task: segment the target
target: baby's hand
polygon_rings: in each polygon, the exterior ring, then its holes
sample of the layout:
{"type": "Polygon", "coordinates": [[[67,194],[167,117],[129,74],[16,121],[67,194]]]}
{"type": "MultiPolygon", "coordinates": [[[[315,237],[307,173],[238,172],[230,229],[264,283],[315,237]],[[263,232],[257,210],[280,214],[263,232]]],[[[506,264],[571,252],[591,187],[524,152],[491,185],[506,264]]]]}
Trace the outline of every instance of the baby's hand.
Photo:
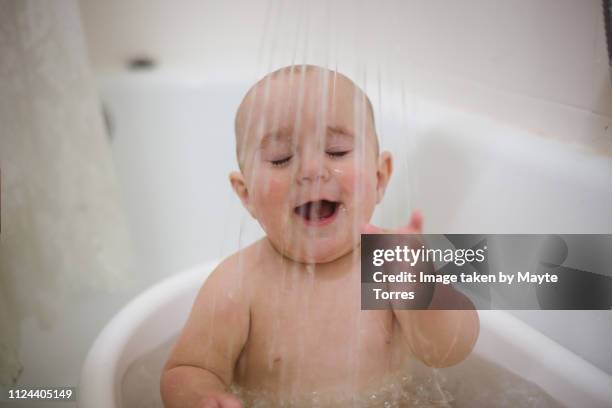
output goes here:
{"type": "Polygon", "coordinates": [[[371,224],[366,224],[362,227],[361,232],[365,234],[422,234],[422,228],[423,218],[421,213],[418,209],[412,212],[410,220],[406,225],[397,229],[385,229],[375,226],[371,224]]]}
{"type": "MultiPolygon", "coordinates": [[[[363,226],[361,232],[365,234],[380,234],[384,235],[395,234],[410,234],[411,236],[407,241],[405,237],[400,238],[390,237],[380,237],[377,243],[383,247],[390,248],[400,244],[404,245],[408,244],[412,247],[417,248],[423,244],[421,238],[423,219],[421,212],[416,210],[411,213],[410,221],[405,225],[397,229],[385,229],[369,224],[363,226]]],[[[394,299],[390,301],[391,307],[395,310],[426,309],[430,304],[433,297],[435,285],[427,283],[387,282],[387,290],[394,292],[410,292],[419,293],[416,297],[419,301],[394,299]]],[[[418,269],[426,273],[433,273],[433,267],[431,263],[418,262],[412,266],[415,271],[418,269]]],[[[403,264],[399,263],[395,265],[387,265],[386,272],[390,274],[399,273],[406,270],[403,264]]]]}
{"type": "Polygon", "coordinates": [[[236,397],[228,393],[217,392],[208,396],[202,400],[198,406],[198,408],[243,408],[241,401],[236,397]]]}

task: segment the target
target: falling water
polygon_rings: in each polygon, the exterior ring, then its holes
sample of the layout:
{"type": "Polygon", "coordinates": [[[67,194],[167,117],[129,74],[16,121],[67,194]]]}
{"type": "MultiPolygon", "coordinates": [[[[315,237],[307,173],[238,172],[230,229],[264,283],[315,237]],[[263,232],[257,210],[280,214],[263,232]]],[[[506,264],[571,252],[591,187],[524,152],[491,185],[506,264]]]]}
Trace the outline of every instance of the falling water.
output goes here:
{"type": "MultiPolygon", "coordinates": [[[[296,180],[304,162],[316,163],[316,182],[311,184],[308,194],[318,196],[324,189],[320,178],[341,176],[343,170],[327,163],[317,150],[297,151],[298,139],[309,130],[305,112],[317,111],[317,119],[312,136],[318,147],[324,146],[329,119],[335,123],[340,106],[337,101],[340,70],[352,77],[358,89],[353,92],[353,99],[341,102],[352,106],[354,138],[354,174],[360,174],[373,149],[368,144],[370,115],[378,117],[372,124],[379,142],[397,147],[400,153],[397,163],[401,173],[408,174],[409,186],[403,186],[400,205],[396,207],[388,227],[397,227],[409,217],[417,188],[410,158],[415,156],[416,145],[407,132],[410,95],[406,93],[405,79],[397,70],[390,43],[397,38],[401,1],[384,1],[381,6],[365,1],[304,0],[294,3],[277,0],[269,0],[258,57],[256,79],[265,78],[246,94],[247,110],[244,114],[243,136],[237,138],[239,167],[250,167],[252,179],[259,180],[260,167],[251,163],[254,159],[248,156],[249,140],[262,136],[262,129],[276,129],[290,119],[292,126],[292,155],[301,155],[297,164],[291,167],[291,180],[296,180]],[[277,102],[278,91],[270,73],[282,67],[287,67],[279,75],[287,76],[286,89],[295,99],[297,106],[293,118],[289,105],[277,102]],[[387,134],[386,118],[390,118],[401,125],[387,134]],[[307,63],[323,67],[309,73],[306,68],[307,63]],[[374,95],[376,103],[373,108],[366,94],[374,95]],[[319,98],[306,98],[314,88],[319,98]],[[256,113],[256,107],[265,108],[265,114],[256,113]],[[363,50],[375,50],[372,56],[363,50]]],[[[270,351],[266,359],[268,371],[277,370],[276,386],[283,394],[267,389],[255,389],[239,384],[250,374],[245,364],[236,368],[230,390],[249,407],[287,406],[322,407],[350,406],[365,407],[426,407],[471,406],[479,399],[478,384],[483,374],[464,380],[457,370],[431,370],[409,358],[398,368],[394,361],[384,362],[389,367],[385,374],[364,385],[367,344],[362,332],[373,327],[368,321],[371,311],[357,312],[349,323],[353,334],[345,343],[338,344],[337,355],[347,355],[346,375],[338,376],[344,391],[339,397],[332,383],[329,389],[319,388],[303,391],[302,383],[317,376],[305,371],[312,356],[307,354],[308,338],[314,336],[324,340],[335,334],[307,332],[306,325],[324,317],[312,299],[320,288],[321,274],[328,273],[324,265],[297,262],[278,255],[280,268],[274,273],[279,283],[264,294],[272,306],[271,332],[265,335],[270,351]],[[301,311],[292,317],[291,325],[297,328],[291,339],[286,337],[288,321],[282,315],[285,309],[301,311]],[[299,351],[288,358],[276,358],[286,350],[285,343],[294,340],[299,351]],[[292,290],[297,294],[291,298],[285,295],[292,290]],[[448,373],[455,377],[449,382],[448,373]]],[[[523,400],[502,393],[488,395],[484,406],[511,406],[517,402],[523,406],[555,406],[551,399],[531,384],[489,363],[481,371],[497,378],[506,378],[506,389],[519,390],[523,400]]],[[[355,176],[353,202],[340,207],[339,211],[352,210],[351,228],[352,242],[358,244],[363,220],[364,202],[358,198],[364,195],[364,184],[355,176]]],[[[284,255],[298,237],[291,214],[277,214],[284,239],[278,249],[284,255]]],[[[249,225],[246,213],[241,221],[238,239],[238,266],[246,272],[238,274],[243,280],[253,266],[247,258],[243,238],[249,225]]],[[[360,253],[358,249],[351,251],[352,272],[358,289],[360,253]]],[[[286,199],[302,198],[305,193],[294,182],[286,199]]],[[[308,260],[312,247],[307,242],[300,242],[298,254],[308,260]]],[[[274,182],[270,178],[262,180],[264,194],[273,194],[274,182]]],[[[351,305],[359,306],[360,291],[355,290],[351,305]]],[[[259,258],[266,249],[259,244],[255,258],[259,258]]],[[[235,284],[246,292],[247,284],[241,280],[235,284]]],[[[253,351],[244,347],[240,358],[253,351]]],[[[251,310],[251,318],[262,318],[251,310]]],[[[327,312],[332,315],[337,309],[331,308],[327,312]]],[[[381,214],[375,221],[387,219],[381,214]]],[[[379,331],[387,330],[382,322],[379,331]]],[[[157,351],[162,357],[168,351],[157,351]]]]}
{"type": "MultiPolygon", "coordinates": [[[[370,69],[361,50],[362,45],[378,40],[376,59],[376,90],[379,118],[376,137],[382,138],[383,77],[381,73],[391,61],[381,50],[386,50],[384,23],[387,16],[379,10],[368,10],[366,1],[340,4],[330,1],[300,1],[295,15],[285,2],[270,0],[266,15],[266,25],[258,58],[265,71],[260,73],[259,78],[279,67],[290,65],[288,86],[291,91],[294,84],[298,84],[297,99],[298,106],[294,117],[292,139],[294,144],[303,130],[303,113],[310,106],[303,106],[305,95],[306,69],[297,69],[296,64],[316,64],[327,69],[318,71],[317,78],[320,100],[308,101],[319,106],[314,138],[323,145],[327,126],[327,109],[332,108],[332,120],[336,120],[337,104],[328,105],[330,88],[335,103],[339,65],[353,72],[356,84],[364,92],[354,92],[353,100],[355,149],[354,173],[358,175],[369,151],[366,143],[371,105],[367,97],[370,69]],[[352,20],[348,25],[352,30],[342,34],[332,23],[345,14],[352,20]],[[293,38],[293,44],[283,43],[282,38],[293,38]],[[289,26],[296,27],[293,35],[287,35],[289,26]],[[371,25],[372,15],[380,17],[371,25]]],[[[283,360],[279,368],[279,386],[289,390],[287,405],[320,406],[352,405],[360,406],[395,406],[402,401],[410,401],[419,406],[442,406],[452,399],[442,389],[436,371],[426,384],[416,386],[411,375],[394,376],[385,380],[378,391],[369,391],[366,396],[359,388],[361,336],[353,336],[348,344],[339,345],[348,349],[352,397],[343,401],[331,400],[322,393],[314,392],[306,396],[292,392],[300,381],[300,370],[303,365],[299,360],[305,358],[301,334],[297,332],[298,346],[303,352],[298,354],[297,371],[292,379],[283,360]]],[[[286,106],[274,105],[271,114],[264,115],[258,127],[252,125],[253,108],[257,105],[267,107],[271,102],[271,76],[267,75],[261,87],[255,87],[249,96],[252,100],[246,121],[246,135],[239,150],[245,153],[247,140],[261,128],[275,130],[287,115],[286,106]]],[[[277,277],[282,280],[281,291],[287,287],[295,287],[300,284],[299,274],[308,273],[308,279],[301,291],[314,291],[317,265],[303,269],[297,262],[283,261],[284,269],[277,277]]],[[[361,224],[362,203],[358,198],[363,195],[363,184],[355,178],[352,227],[353,243],[358,240],[361,224]]],[[[267,406],[276,399],[274,395],[246,390],[234,384],[232,390],[254,406],[267,406]]],[[[275,352],[280,351],[282,342],[281,318],[276,316],[270,336],[273,343],[267,366],[272,367],[275,352]]],[[[296,229],[291,227],[291,219],[284,216],[282,229],[289,242],[295,240],[296,229]]],[[[312,319],[310,300],[307,296],[301,306],[304,313],[294,319],[312,319]]],[[[283,306],[280,292],[271,292],[274,310],[281,310],[283,306]]],[[[302,160],[316,162],[320,168],[317,173],[326,172],[325,165],[319,156],[306,156],[302,160]]],[[[362,313],[358,313],[354,331],[360,334],[362,327],[362,313]]],[[[352,265],[359,265],[359,251],[352,251],[352,265]]],[[[314,187],[315,196],[321,192],[321,180],[314,187]]],[[[271,189],[270,180],[263,180],[265,192],[271,189]]],[[[403,86],[401,92],[402,99],[401,112],[405,112],[403,86]]],[[[294,184],[290,196],[299,195],[294,184]]],[[[299,167],[294,166],[292,176],[294,180],[299,167]]],[[[258,169],[255,165],[252,177],[256,179],[258,169]]],[[[400,160],[400,166],[409,167],[409,163],[400,160]]],[[[239,236],[239,250],[242,255],[242,240],[239,236]]],[[[250,266],[241,260],[240,265],[245,268],[250,266]]],[[[406,208],[405,218],[410,209],[406,208]]]]}

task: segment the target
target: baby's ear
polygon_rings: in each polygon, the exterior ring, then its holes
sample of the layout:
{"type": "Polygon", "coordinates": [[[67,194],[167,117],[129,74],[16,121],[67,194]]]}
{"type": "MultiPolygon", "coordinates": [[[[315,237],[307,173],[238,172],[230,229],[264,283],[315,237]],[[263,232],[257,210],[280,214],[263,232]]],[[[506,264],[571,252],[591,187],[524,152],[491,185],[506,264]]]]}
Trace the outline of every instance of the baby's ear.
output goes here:
{"type": "Polygon", "coordinates": [[[380,203],[384,196],[385,191],[391,176],[393,170],[392,159],[390,152],[385,151],[380,154],[378,159],[377,172],[377,203],[380,203]]]}
{"type": "Polygon", "coordinates": [[[243,205],[251,215],[255,218],[254,210],[250,203],[248,189],[242,173],[237,171],[230,172],[229,179],[232,187],[234,191],[240,199],[243,205]]]}

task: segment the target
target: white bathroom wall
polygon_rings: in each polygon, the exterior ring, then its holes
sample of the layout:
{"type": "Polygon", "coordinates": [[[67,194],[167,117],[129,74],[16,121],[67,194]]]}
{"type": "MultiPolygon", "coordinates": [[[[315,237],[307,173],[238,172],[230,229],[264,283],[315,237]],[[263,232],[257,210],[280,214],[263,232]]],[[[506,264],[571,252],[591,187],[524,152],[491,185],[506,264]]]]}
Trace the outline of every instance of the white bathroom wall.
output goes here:
{"type": "Polygon", "coordinates": [[[136,252],[140,261],[138,276],[140,282],[150,283],[205,260],[216,259],[237,249],[242,235],[243,242],[251,242],[258,231],[231,191],[228,176],[230,171],[237,169],[234,150],[233,118],[234,110],[242,96],[243,87],[223,85],[200,87],[168,81],[163,78],[126,75],[101,82],[101,95],[113,125],[112,146],[124,206],[133,232],[136,252]]]}
{"type": "Polygon", "coordinates": [[[185,0],[175,2],[134,0],[127,3],[119,0],[80,0],[94,68],[100,75],[122,72],[127,58],[139,54],[150,55],[160,61],[159,73],[182,81],[207,82],[246,80],[251,82],[271,68],[294,61],[306,61],[336,66],[373,92],[379,76],[395,89],[405,87],[407,92],[428,97],[463,110],[484,113],[542,136],[556,138],[611,152],[609,123],[612,112],[612,90],[606,53],[601,0],[466,0],[461,2],[438,0],[388,0],[373,2],[356,0],[324,1],[235,0],[231,1],[185,0]],[[361,69],[367,65],[366,81],[361,69]]]}

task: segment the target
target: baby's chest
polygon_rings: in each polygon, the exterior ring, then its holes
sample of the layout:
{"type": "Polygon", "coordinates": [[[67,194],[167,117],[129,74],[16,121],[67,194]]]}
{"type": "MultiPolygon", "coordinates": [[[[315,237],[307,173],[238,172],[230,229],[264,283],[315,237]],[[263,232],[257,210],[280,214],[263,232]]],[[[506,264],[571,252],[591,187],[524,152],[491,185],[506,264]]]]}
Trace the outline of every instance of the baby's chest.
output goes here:
{"type": "Polygon", "coordinates": [[[245,349],[246,353],[243,363],[260,374],[291,376],[312,373],[322,377],[327,375],[334,376],[338,373],[350,373],[357,366],[365,367],[387,365],[398,345],[398,329],[391,311],[361,311],[359,299],[324,298],[312,297],[308,299],[287,300],[284,304],[272,304],[265,302],[252,310],[249,335],[245,349]]]}

